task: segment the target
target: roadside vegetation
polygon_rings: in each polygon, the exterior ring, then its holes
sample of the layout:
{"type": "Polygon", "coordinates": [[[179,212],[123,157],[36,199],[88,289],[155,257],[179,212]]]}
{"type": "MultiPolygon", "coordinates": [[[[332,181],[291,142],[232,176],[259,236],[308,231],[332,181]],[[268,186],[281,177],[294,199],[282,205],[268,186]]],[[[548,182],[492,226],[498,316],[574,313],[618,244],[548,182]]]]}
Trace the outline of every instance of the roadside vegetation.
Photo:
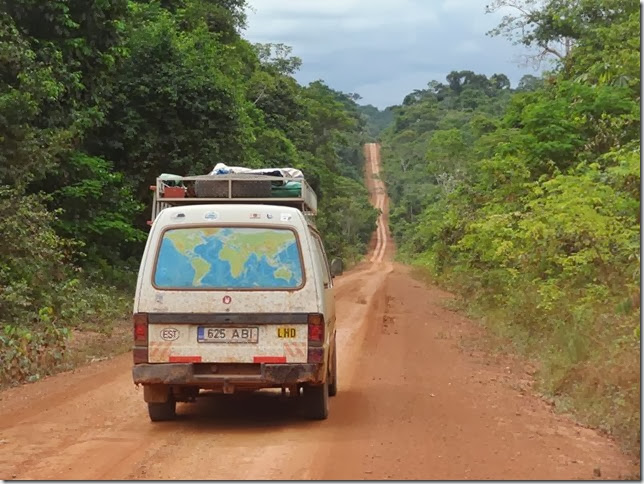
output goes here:
{"type": "Polygon", "coordinates": [[[104,353],[123,346],[123,327],[128,327],[138,261],[144,245],[151,199],[149,187],[160,173],[207,174],[217,162],[252,167],[292,166],[301,169],[318,194],[321,214],[318,223],[331,256],[342,256],[349,264],[361,256],[375,227],[377,213],[370,205],[362,180],[362,151],[366,122],[356,103],[356,97],[333,90],[320,80],[302,87],[292,77],[302,63],[285,45],[253,45],[244,39],[245,0],[115,0],[96,2],[81,0],[0,0],[0,339],[0,385],[35,380],[52,371],[67,367],[79,358],[68,351],[78,332],[100,335],[104,353]]]}
{"type": "Polygon", "coordinates": [[[382,133],[385,176],[392,205],[390,219],[401,259],[424,268],[437,282],[460,294],[463,306],[480,318],[493,333],[512,343],[515,350],[539,362],[538,389],[555,401],[558,408],[574,414],[579,420],[614,435],[628,450],[639,453],[640,437],[640,7],[636,1],[596,0],[550,1],[540,2],[496,2],[491,8],[511,3],[523,5],[525,13],[514,9],[491,34],[512,36],[516,42],[536,49],[536,60],[553,59],[555,67],[540,77],[525,75],[514,89],[505,74],[487,76],[469,71],[454,71],[442,82],[436,80],[406,96],[401,106],[393,107],[394,120],[382,133]]]}

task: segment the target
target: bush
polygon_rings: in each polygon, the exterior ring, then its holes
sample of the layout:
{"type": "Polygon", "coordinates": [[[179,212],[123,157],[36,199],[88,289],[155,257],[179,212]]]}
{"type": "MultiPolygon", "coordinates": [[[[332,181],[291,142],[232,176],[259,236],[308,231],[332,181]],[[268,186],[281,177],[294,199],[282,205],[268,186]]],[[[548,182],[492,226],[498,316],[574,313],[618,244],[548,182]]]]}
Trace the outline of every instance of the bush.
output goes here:
{"type": "Polygon", "coordinates": [[[23,195],[12,189],[2,188],[0,192],[0,245],[3,249],[3,257],[0,265],[0,385],[34,380],[53,371],[65,362],[67,343],[71,328],[82,328],[110,332],[113,321],[122,318],[130,309],[130,289],[134,275],[130,277],[125,290],[112,287],[89,278],[81,270],[70,263],[69,256],[75,245],[57,235],[52,227],[56,222],[55,214],[45,208],[43,196],[23,195]]]}

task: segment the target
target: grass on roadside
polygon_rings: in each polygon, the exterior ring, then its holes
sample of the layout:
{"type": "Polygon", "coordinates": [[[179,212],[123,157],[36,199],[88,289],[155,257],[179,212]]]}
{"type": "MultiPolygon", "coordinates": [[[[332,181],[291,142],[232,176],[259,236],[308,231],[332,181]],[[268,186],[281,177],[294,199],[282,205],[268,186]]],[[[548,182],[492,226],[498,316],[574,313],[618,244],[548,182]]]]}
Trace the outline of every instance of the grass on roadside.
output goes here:
{"type": "Polygon", "coordinates": [[[131,292],[130,288],[118,288],[86,280],[67,281],[58,293],[55,304],[42,308],[37,314],[31,315],[26,311],[22,320],[0,326],[0,388],[38,380],[48,375],[72,369],[84,364],[127,351],[131,343],[131,292]]]}
{"type": "Polygon", "coordinates": [[[461,311],[478,322],[487,331],[476,343],[477,348],[492,354],[517,354],[536,366],[534,389],[555,406],[555,410],[569,414],[579,423],[599,430],[615,438],[627,454],[640,456],[640,351],[638,327],[639,311],[634,308],[626,311],[619,310],[619,301],[614,299],[613,304],[594,304],[570,296],[565,305],[543,312],[534,306],[528,289],[517,287],[514,296],[506,299],[492,298],[476,291],[468,292],[453,278],[436,279],[422,266],[414,266],[412,276],[425,283],[442,286],[458,294],[448,304],[448,309],[461,311]]]}

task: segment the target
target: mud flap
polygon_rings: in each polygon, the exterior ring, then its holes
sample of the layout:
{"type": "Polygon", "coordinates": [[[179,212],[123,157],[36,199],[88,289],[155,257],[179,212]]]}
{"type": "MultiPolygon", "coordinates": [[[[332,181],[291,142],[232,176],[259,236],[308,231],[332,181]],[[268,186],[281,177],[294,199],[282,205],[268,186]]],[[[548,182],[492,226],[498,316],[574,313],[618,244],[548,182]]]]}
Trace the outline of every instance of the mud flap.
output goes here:
{"type": "Polygon", "coordinates": [[[164,403],[168,401],[170,394],[170,388],[166,385],[153,384],[151,385],[144,385],[144,395],[144,401],[148,403],[164,403]]]}

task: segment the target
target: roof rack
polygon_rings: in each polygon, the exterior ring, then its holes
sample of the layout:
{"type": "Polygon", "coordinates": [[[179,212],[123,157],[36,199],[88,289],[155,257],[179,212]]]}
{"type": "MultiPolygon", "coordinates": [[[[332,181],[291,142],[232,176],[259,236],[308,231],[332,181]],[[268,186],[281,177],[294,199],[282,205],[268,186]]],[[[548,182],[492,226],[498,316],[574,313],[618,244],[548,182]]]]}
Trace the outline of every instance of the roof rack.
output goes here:
{"type": "Polygon", "coordinates": [[[157,177],[155,185],[149,186],[153,192],[152,217],[148,224],[152,223],[163,209],[173,206],[214,203],[219,204],[265,204],[287,206],[298,208],[310,221],[317,213],[317,196],[308,183],[302,178],[295,178],[250,174],[228,174],[224,175],[179,176],[171,175],[157,177]]]}

